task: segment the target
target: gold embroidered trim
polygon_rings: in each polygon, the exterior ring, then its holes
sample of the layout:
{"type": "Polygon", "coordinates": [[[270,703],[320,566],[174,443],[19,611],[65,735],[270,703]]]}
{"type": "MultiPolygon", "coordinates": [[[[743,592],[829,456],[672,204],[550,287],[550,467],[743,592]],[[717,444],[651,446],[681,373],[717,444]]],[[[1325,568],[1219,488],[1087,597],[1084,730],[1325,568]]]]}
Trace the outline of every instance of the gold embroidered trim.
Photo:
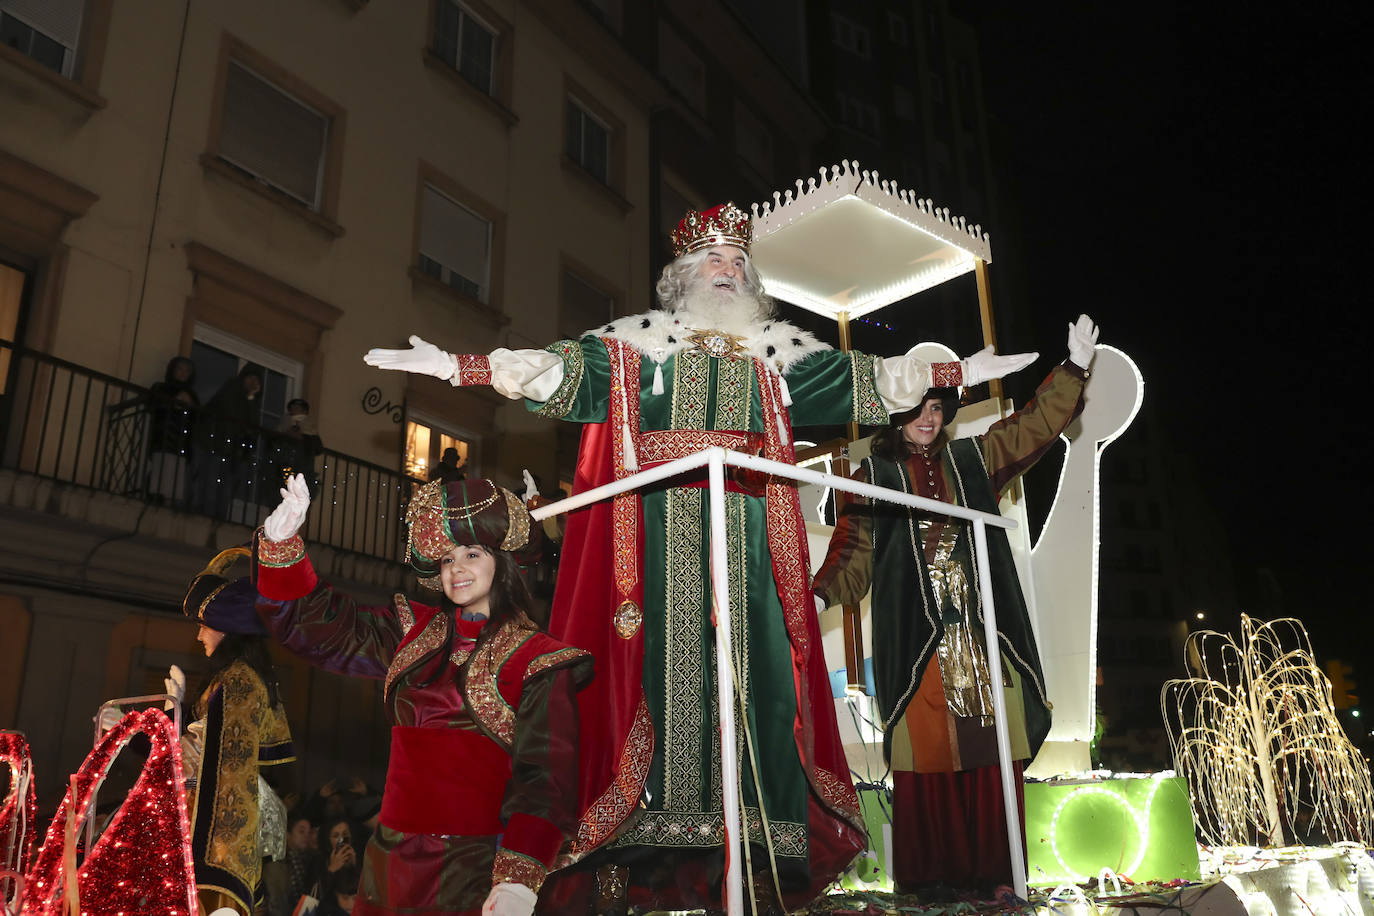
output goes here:
{"type": "Polygon", "coordinates": [[[493,885],[504,883],[515,883],[525,885],[537,893],[540,889],[547,875],[545,867],[535,859],[520,853],[505,849],[498,849],[494,857],[492,877],[493,885]]]}
{"type": "MultiPolygon", "coordinates": [[[[641,514],[638,491],[616,495],[612,503],[612,534],[615,551],[614,575],[620,601],[631,600],[640,582],[638,533],[641,514]]],[[[639,438],[640,422],[639,383],[641,367],[640,353],[621,341],[606,338],[605,343],[612,362],[609,420],[612,429],[628,429],[635,439],[639,438]]],[[[633,472],[626,466],[625,441],[622,435],[613,435],[613,462],[615,479],[620,479],[633,472]]]]}
{"type": "Polygon", "coordinates": [[[488,355],[472,354],[452,354],[456,370],[450,381],[455,386],[489,386],[492,382],[492,372],[488,355]]]}
{"type": "Polygon", "coordinates": [[[259,565],[270,568],[286,568],[298,562],[306,555],[305,544],[298,534],[279,542],[270,540],[263,533],[257,540],[259,565]]]}
{"type": "Polygon", "coordinates": [[[590,852],[610,838],[635,808],[641,795],[653,757],[654,738],[652,721],[645,700],[641,696],[619,758],[615,776],[603,794],[591,803],[580,819],[577,838],[570,856],[574,861],[590,852]]]}
{"type": "Polygon", "coordinates": [[[861,819],[861,811],[858,798],[850,780],[846,778],[842,779],[824,768],[818,766],[813,768],[815,785],[823,801],[833,810],[838,812],[851,821],[861,819]]]}
{"type": "Polygon", "coordinates": [[[955,387],[961,385],[963,381],[961,362],[956,361],[950,362],[938,362],[930,364],[931,380],[931,388],[942,388],[955,387]]]}
{"type": "Polygon", "coordinates": [[[527,667],[524,677],[525,681],[545,670],[559,666],[569,661],[583,657],[591,657],[590,653],[584,650],[573,647],[567,647],[536,657],[527,667]]]}
{"type": "MultiPolygon", "coordinates": [[[[644,811],[633,827],[615,841],[612,846],[700,847],[719,847],[725,842],[724,818],[720,812],[674,812],[644,811]]],[[[770,819],[768,835],[776,855],[791,858],[808,858],[808,825],[800,823],[770,819]]],[[[759,809],[754,806],[742,806],[743,830],[750,840],[762,843],[765,838],[759,809]]]]}
{"type": "Polygon", "coordinates": [[[559,340],[544,349],[561,357],[564,362],[564,378],[553,394],[542,404],[533,410],[536,414],[557,419],[565,417],[571,410],[576,398],[584,372],[585,359],[580,344],[572,340],[559,340]]]}
{"type": "Polygon", "coordinates": [[[515,712],[498,690],[497,674],[510,658],[536,631],[525,620],[508,623],[473,654],[469,662],[465,679],[467,700],[473,716],[509,751],[514,739],[515,712]]]}
{"type": "Polygon", "coordinates": [[[389,666],[384,686],[384,695],[389,695],[396,680],[407,670],[428,654],[435,651],[447,640],[448,634],[447,626],[448,616],[443,613],[435,613],[416,637],[400,647],[389,666]]]}
{"type": "Polygon", "coordinates": [[[863,425],[885,425],[889,419],[887,408],[877,391],[875,377],[875,369],[876,357],[851,351],[850,355],[853,390],[853,419],[855,423],[863,425]]]}
{"type": "MultiPolygon", "coordinates": [[[[809,640],[807,624],[814,615],[814,605],[808,592],[810,579],[805,524],[796,487],[791,481],[771,477],[765,489],[768,540],[785,623],[795,651],[803,657],[809,657],[809,640]]],[[[769,372],[761,361],[755,360],[755,369],[764,417],[787,416],[783,407],[778,377],[769,372]]],[[[795,453],[790,441],[782,441],[776,423],[764,422],[764,457],[791,464],[795,462],[795,453]]]]}
{"type": "Polygon", "coordinates": [[[415,616],[408,599],[402,593],[395,593],[393,599],[398,618],[402,625],[402,638],[415,626],[415,616]]]}
{"type": "Polygon", "coordinates": [[[223,590],[231,583],[226,581],[211,591],[198,607],[196,618],[199,621],[203,622],[205,610],[211,601],[223,590]]]}
{"type": "Polygon", "coordinates": [[[504,488],[499,488],[499,492],[504,496],[507,505],[508,519],[507,531],[501,545],[501,550],[515,550],[525,547],[529,541],[531,518],[523,502],[510,491],[504,488]]]}
{"type": "MultiPolygon", "coordinates": [[[[699,488],[672,488],[666,492],[665,561],[663,607],[663,705],[663,808],[672,811],[692,810],[701,806],[703,762],[701,758],[703,737],[702,710],[707,690],[702,677],[703,665],[713,671],[711,649],[703,645],[703,614],[711,599],[711,584],[704,576],[703,554],[706,534],[701,523],[706,490],[699,488]]],[[[719,769],[718,729],[710,729],[709,740],[716,750],[710,755],[712,767],[719,769]]]]}
{"type": "Polygon", "coordinates": [[[647,431],[641,434],[639,445],[639,456],[642,468],[652,463],[669,461],[689,455],[709,447],[717,446],[749,454],[756,454],[763,444],[762,434],[748,432],[673,429],[667,430],[647,431]]]}

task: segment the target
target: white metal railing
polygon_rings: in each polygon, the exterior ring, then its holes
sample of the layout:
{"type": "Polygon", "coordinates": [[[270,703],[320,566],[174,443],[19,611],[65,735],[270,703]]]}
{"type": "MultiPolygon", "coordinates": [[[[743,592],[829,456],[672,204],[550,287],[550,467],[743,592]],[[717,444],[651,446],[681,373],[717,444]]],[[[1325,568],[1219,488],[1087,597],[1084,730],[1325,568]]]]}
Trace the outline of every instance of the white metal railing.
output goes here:
{"type": "MultiPolygon", "coordinates": [[[[992,685],[1003,684],[1002,660],[998,642],[991,573],[987,561],[986,526],[1014,529],[1017,522],[998,515],[913,495],[722,448],[717,445],[533,510],[530,515],[537,522],[707,465],[711,524],[712,583],[716,610],[716,659],[720,717],[724,821],[727,847],[737,847],[741,838],[733,708],[730,633],[731,610],[725,540],[724,466],[743,468],[970,521],[973,525],[974,557],[982,599],[988,665],[992,685]]],[[[1016,892],[1021,899],[1027,899],[1027,879],[1008,732],[1004,691],[996,688],[992,692],[1009,848],[1016,892]]],[[[728,916],[744,916],[740,854],[727,854],[726,905],[728,916]]]]}

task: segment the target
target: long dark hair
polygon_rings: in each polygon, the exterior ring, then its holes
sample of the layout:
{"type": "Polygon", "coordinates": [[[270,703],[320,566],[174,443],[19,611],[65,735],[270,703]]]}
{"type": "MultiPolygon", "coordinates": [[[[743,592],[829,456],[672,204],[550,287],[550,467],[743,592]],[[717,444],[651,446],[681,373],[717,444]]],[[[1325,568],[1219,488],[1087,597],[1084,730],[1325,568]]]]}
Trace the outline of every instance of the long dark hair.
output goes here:
{"type": "Polygon", "coordinates": [[[891,416],[889,425],[871,436],[870,453],[877,458],[901,462],[914,450],[904,438],[902,429],[905,424],[919,415],[928,401],[937,400],[941,402],[943,423],[946,426],[952,421],[959,407],[959,398],[955,389],[949,388],[933,388],[928,391],[916,406],[902,413],[891,416]]]}
{"type": "MultiPolygon", "coordinates": [[[[474,545],[495,559],[495,568],[488,598],[488,619],[477,640],[479,646],[492,637],[507,623],[523,616],[540,630],[544,629],[543,622],[528,615],[535,604],[518,562],[512,553],[502,550],[493,550],[483,545],[474,545]]],[[[457,630],[457,625],[450,625],[448,639],[438,658],[443,659],[450,655],[457,630]]],[[[440,601],[441,612],[457,617],[458,607],[444,594],[440,601]]],[[[441,663],[430,678],[417,686],[423,687],[436,683],[446,667],[441,663]]]]}
{"type": "Polygon", "coordinates": [[[252,668],[262,681],[267,691],[269,706],[275,706],[281,701],[275,674],[267,650],[267,640],[260,636],[230,633],[226,632],[214,651],[209,657],[209,668],[206,679],[208,685],[218,674],[236,661],[241,659],[252,668]]]}

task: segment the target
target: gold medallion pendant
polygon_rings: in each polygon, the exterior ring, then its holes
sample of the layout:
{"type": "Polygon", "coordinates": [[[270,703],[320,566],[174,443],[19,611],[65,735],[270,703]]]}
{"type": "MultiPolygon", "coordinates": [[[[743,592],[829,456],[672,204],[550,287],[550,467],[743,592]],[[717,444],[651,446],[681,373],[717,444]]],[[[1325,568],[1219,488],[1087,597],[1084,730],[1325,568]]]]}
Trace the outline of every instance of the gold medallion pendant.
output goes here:
{"type": "Polygon", "coordinates": [[[689,329],[693,332],[685,338],[692,343],[694,348],[699,349],[716,358],[738,358],[746,355],[743,345],[746,338],[716,329],[689,329]]]}

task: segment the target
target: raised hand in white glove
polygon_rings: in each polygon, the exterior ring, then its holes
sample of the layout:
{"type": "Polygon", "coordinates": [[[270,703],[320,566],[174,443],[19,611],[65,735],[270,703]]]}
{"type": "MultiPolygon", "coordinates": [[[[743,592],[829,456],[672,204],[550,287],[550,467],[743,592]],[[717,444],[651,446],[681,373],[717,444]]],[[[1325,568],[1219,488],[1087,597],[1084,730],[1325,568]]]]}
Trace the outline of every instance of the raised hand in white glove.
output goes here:
{"type": "Polygon", "coordinates": [[[310,501],[309,491],[303,474],[291,475],[280,492],[283,501],[265,519],[262,526],[265,536],[271,541],[285,541],[294,536],[303,524],[310,501]]]}
{"type": "Polygon", "coordinates": [[[819,614],[825,611],[827,607],[825,600],[820,595],[813,592],[813,597],[817,614],[819,614]]]}
{"type": "Polygon", "coordinates": [[[531,500],[540,496],[540,491],[531,473],[528,469],[523,469],[522,474],[523,480],[526,486],[521,498],[527,503],[531,500]]]}
{"type": "Polygon", "coordinates": [[[530,916],[533,912],[537,897],[536,893],[525,885],[516,883],[500,883],[493,886],[481,909],[482,916],[530,916]]]}
{"type": "Polygon", "coordinates": [[[1084,370],[1088,369],[1093,358],[1100,330],[1086,314],[1080,314],[1077,321],[1068,325],[1068,348],[1070,360],[1084,370]]]}
{"type": "Polygon", "coordinates": [[[993,346],[989,346],[962,360],[962,384],[968,388],[993,379],[998,379],[1024,368],[1036,360],[1039,356],[1038,352],[1015,354],[1002,356],[993,353],[993,346]]]}
{"type": "Polygon", "coordinates": [[[99,727],[102,734],[113,728],[123,717],[123,710],[117,706],[103,706],[99,712],[98,717],[99,727]]]}
{"type": "Polygon", "coordinates": [[[411,349],[394,349],[372,348],[364,356],[364,361],[369,365],[380,369],[405,371],[413,373],[429,375],[442,380],[449,380],[456,372],[456,363],[450,354],[412,334],[408,339],[411,349]]]}
{"type": "Polygon", "coordinates": [[[165,692],[175,700],[164,701],[164,709],[169,710],[182,703],[185,695],[186,679],[183,670],[178,666],[174,664],[169,667],[168,677],[164,678],[164,684],[165,692]]]}

